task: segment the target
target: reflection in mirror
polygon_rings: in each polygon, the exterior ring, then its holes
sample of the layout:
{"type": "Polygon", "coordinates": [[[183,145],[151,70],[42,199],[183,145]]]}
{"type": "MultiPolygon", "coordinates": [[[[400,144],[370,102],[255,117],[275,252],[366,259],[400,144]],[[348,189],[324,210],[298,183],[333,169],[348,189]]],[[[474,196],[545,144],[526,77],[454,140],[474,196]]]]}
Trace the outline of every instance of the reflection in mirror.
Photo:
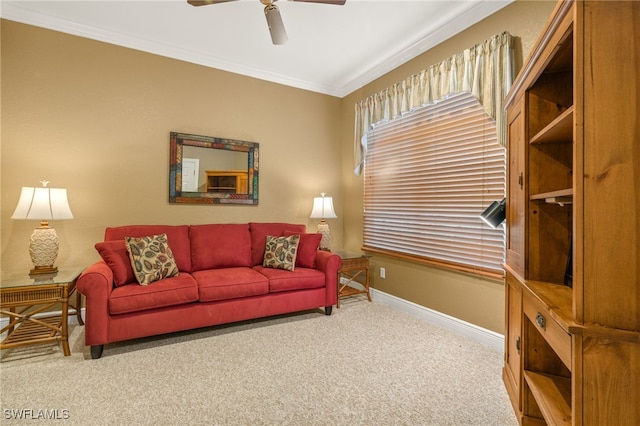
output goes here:
{"type": "Polygon", "coordinates": [[[218,204],[258,204],[258,169],[259,143],[171,132],[170,140],[169,201],[173,203],[218,204]]]}
{"type": "Polygon", "coordinates": [[[182,192],[210,192],[208,188],[209,184],[207,174],[212,171],[237,171],[247,174],[248,157],[248,153],[240,151],[229,151],[183,145],[182,172],[182,192]]]}

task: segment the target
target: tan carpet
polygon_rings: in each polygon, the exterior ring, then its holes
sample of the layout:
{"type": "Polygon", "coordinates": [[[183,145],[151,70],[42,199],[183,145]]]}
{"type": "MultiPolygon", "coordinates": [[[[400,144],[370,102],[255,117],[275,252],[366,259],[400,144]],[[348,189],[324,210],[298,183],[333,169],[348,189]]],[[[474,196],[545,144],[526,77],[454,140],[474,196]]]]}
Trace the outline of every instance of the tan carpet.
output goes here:
{"type": "Polygon", "coordinates": [[[26,423],[7,419],[16,415],[69,417],[64,420],[25,421],[29,424],[108,425],[123,424],[160,425],[518,425],[501,381],[502,353],[379,303],[356,297],[345,300],[329,317],[318,311],[107,345],[101,359],[92,361],[84,342],[84,327],[73,325],[71,333],[71,357],[64,357],[58,344],[2,351],[0,364],[2,423],[26,423]]]}

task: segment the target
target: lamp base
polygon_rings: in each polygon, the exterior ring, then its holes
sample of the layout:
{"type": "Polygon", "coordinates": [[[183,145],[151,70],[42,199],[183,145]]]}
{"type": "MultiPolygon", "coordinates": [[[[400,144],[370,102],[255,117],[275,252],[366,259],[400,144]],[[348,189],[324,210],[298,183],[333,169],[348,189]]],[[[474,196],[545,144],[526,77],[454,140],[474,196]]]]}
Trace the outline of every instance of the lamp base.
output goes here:
{"type": "Polygon", "coordinates": [[[57,268],[54,264],[58,254],[59,243],[56,231],[45,223],[39,228],[35,228],[30,240],[29,251],[34,267],[29,274],[49,274],[57,272],[57,268]]]}
{"type": "Polygon", "coordinates": [[[329,226],[327,222],[323,218],[317,226],[317,232],[322,235],[321,240],[319,245],[319,249],[328,251],[330,246],[331,238],[329,226]]]}
{"type": "Polygon", "coordinates": [[[39,267],[36,266],[35,268],[30,270],[29,275],[53,274],[58,272],[58,268],[56,266],[50,267],[49,266],[39,267]]]}

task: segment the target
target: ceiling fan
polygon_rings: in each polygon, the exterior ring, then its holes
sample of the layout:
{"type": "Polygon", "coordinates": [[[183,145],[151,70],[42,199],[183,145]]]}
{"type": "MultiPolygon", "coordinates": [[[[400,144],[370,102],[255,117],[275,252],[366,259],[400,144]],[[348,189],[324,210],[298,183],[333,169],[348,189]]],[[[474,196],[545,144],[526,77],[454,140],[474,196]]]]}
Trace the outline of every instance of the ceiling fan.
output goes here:
{"type": "MultiPolygon", "coordinates": [[[[278,45],[286,43],[288,39],[278,7],[274,3],[278,0],[258,0],[265,6],[264,11],[273,44],[278,45]]],[[[187,0],[188,3],[193,6],[200,6],[228,2],[237,0],[187,0]]],[[[292,1],[296,1],[314,3],[318,3],[340,5],[344,5],[347,0],[289,0],[292,1]]]]}

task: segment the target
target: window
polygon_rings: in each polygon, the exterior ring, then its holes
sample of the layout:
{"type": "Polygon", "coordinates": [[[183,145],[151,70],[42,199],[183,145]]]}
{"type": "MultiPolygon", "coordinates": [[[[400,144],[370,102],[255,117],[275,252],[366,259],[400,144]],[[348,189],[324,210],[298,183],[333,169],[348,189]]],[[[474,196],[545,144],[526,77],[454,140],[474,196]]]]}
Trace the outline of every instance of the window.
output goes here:
{"type": "Polygon", "coordinates": [[[460,93],[436,104],[420,108],[398,119],[377,125],[369,134],[364,173],[364,229],[363,242],[365,250],[388,254],[490,276],[504,276],[501,264],[504,260],[505,232],[504,226],[494,229],[485,224],[478,216],[493,201],[500,201],[505,195],[506,151],[497,141],[495,124],[475,98],[468,93],[460,93]]]}

